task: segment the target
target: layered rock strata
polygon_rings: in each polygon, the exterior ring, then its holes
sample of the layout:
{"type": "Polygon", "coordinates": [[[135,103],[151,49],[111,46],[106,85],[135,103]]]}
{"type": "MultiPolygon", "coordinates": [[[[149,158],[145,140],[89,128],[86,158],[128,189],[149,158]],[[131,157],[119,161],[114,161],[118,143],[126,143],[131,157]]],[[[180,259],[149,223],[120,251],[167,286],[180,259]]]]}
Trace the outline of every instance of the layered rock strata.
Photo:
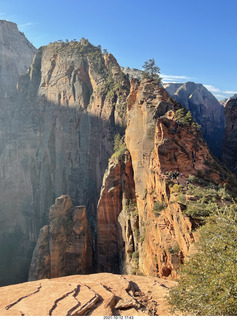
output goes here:
{"type": "Polygon", "coordinates": [[[225,107],[225,111],[226,121],[224,137],[223,144],[223,161],[226,166],[233,172],[237,175],[237,99],[230,99],[226,102],[225,107]]]}
{"type": "Polygon", "coordinates": [[[90,226],[89,226],[86,214],[86,208],[83,206],[74,207],[69,196],[60,196],[51,207],[49,213],[49,225],[44,226],[40,231],[39,237],[34,251],[29,273],[29,281],[47,278],[52,278],[61,277],[66,275],[90,273],[93,271],[92,262],[92,236],[90,226]]]}
{"type": "Polygon", "coordinates": [[[142,273],[149,275],[176,277],[176,271],[183,262],[184,257],[188,254],[195,239],[192,221],[182,213],[183,206],[179,202],[176,194],[172,189],[172,185],[176,182],[185,188],[190,174],[196,175],[201,173],[209,175],[209,179],[218,183],[222,181],[218,171],[208,171],[209,167],[208,163],[214,161],[206,144],[197,130],[190,126],[177,125],[175,118],[175,112],[180,106],[171,99],[165,90],[149,80],[140,82],[133,80],[131,84],[131,89],[127,104],[127,126],[125,134],[125,139],[128,150],[124,159],[118,159],[116,163],[110,163],[104,179],[104,185],[98,207],[98,218],[97,228],[99,252],[98,256],[100,271],[106,268],[106,257],[115,255],[115,252],[124,273],[142,273]],[[126,181],[133,181],[135,194],[129,195],[125,193],[129,185],[126,181]],[[166,172],[179,172],[179,180],[171,181],[166,172]],[[130,171],[126,170],[128,156],[130,171]],[[106,250],[103,253],[103,242],[106,250]],[[126,176],[126,180],[122,177],[126,176]]]}

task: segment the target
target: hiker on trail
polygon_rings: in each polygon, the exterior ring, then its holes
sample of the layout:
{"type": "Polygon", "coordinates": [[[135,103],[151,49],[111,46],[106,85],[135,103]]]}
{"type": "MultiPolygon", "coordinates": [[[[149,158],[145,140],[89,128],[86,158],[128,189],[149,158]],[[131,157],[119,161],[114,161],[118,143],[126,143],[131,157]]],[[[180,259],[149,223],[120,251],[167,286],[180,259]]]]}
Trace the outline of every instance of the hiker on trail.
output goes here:
{"type": "Polygon", "coordinates": [[[194,154],[192,150],[192,159],[194,159],[194,154]]]}
{"type": "Polygon", "coordinates": [[[180,175],[182,179],[183,176],[183,173],[181,171],[180,175]]]}

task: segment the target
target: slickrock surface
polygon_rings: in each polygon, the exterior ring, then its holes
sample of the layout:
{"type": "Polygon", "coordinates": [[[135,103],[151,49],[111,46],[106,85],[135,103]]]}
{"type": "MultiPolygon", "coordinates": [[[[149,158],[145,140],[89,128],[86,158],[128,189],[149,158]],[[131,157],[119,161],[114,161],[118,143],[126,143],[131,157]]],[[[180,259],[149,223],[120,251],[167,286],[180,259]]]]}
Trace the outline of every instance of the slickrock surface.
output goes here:
{"type": "Polygon", "coordinates": [[[78,316],[87,315],[94,316],[117,315],[124,315],[142,316],[146,315],[159,316],[167,316],[171,315],[168,309],[167,303],[165,299],[169,288],[176,284],[172,281],[150,277],[116,275],[107,273],[100,273],[98,274],[70,276],[56,279],[46,279],[4,287],[0,287],[0,316],[78,316]]]}
{"type": "Polygon", "coordinates": [[[207,142],[211,151],[212,151],[215,156],[221,156],[222,148],[221,150],[224,131],[224,126],[225,122],[224,115],[224,108],[218,101],[211,92],[208,91],[202,84],[198,84],[191,82],[186,82],[188,83],[180,84],[176,83],[164,84],[164,87],[169,94],[178,102],[184,106],[191,111],[193,117],[202,127],[203,137],[207,142]]]}
{"type": "Polygon", "coordinates": [[[237,174],[237,99],[230,99],[226,102],[225,107],[225,111],[226,121],[224,137],[223,144],[223,160],[226,166],[232,171],[236,174],[237,174]]]}

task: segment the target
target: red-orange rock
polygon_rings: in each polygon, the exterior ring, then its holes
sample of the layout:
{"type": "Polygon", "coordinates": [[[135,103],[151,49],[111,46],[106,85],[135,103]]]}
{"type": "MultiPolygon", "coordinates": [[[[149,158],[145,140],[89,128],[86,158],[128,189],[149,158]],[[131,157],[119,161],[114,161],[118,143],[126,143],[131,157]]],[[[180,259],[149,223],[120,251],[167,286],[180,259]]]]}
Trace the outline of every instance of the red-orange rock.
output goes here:
{"type": "Polygon", "coordinates": [[[132,316],[146,316],[150,315],[157,316],[166,316],[171,315],[165,297],[168,293],[168,289],[176,284],[172,281],[150,277],[129,276],[115,275],[107,273],[99,273],[101,274],[83,275],[77,275],[54,279],[46,279],[14,285],[0,288],[0,316],[81,316],[85,315],[92,316],[107,316],[111,315],[132,316]]]}
{"type": "Polygon", "coordinates": [[[55,204],[50,208],[49,217],[49,226],[45,226],[41,229],[37,244],[33,255],[29,275],[29,281],[47,278],[52,278],[74,274],[83,274],[92,272],[92,240],[91,231],[87,219],[85,206],[80,206],[74,207],[69,196],[64,195],[56,199],[55,204]]]}

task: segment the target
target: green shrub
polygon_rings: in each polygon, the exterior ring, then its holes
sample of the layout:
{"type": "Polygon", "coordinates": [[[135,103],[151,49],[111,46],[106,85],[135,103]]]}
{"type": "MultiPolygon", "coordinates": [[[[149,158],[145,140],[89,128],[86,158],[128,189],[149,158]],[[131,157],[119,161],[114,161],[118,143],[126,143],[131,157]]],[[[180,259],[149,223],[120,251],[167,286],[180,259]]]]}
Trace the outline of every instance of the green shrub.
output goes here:
{"type": "Polygon", "coordinates": [[[215,202],[209,201],[206,203],[199,200],[200,201],[194,202],[188,202],[187,204],[187,208],[184,212],[188,217],[197,218],[203,220],[204,217],[207,217],[211,215],[218,207],[217,203],[215,202]]]}
{"type": "Polygon", "coordinates": [[[182,193],[180,194],[179,194],[177,198],[178,198],[178,202],[182,204],[186,204],[186,198],[184,194],[182,193]]]}
{"type": "Polygon", "coordinates": [[[121,160],[123,156],[127,150],[127,148],[123,138],[122,139],[119,133],[115,135],[114,140],[114,152],[112,156],[112,159],[116,159],[121,160]]]}
{"type": "Polygon", "coordinates": [[[165,209],[166,208],[166,204],[163,202],[156,201],[158,202],[154,202],[156,203],[154,204],[152,212],[157,216],[159,216],[161,211],[165,209]]]}
{"type": "Polygon", "coordinates": [[[237,206],[234,204],[228,208],[216,209],[208,219],[206,225],[200,228],[200,239],[197,245],[198,250],[179,270],[180,279],[178,281],[179,285],[171,289],[169,294],[168,301],[171,306],[173,312],[178,310],[185,314],[197,316],[237,316],[237,243],[236,239],[237,229],[237,206]]]}
{"type": "Polygon", "coordinates": [[[140,252],[137,251],[133,252],[132,257],[134,260],[138,260],[139,258],[139,253],[140,252]]]}
{"type": "Polygon", "coordinates": [[[173,193],[180,193],[178,192],[182,191],[183,188],[182,185],[174,184],[171,190],[173,193]]]}
{"type": "Polygon", "coordinates": [[[171,254],[178,254],[180,250],[179,246],[177,245],[173,247],[169,247],[168,250],[168,252],[171,254]]]}

